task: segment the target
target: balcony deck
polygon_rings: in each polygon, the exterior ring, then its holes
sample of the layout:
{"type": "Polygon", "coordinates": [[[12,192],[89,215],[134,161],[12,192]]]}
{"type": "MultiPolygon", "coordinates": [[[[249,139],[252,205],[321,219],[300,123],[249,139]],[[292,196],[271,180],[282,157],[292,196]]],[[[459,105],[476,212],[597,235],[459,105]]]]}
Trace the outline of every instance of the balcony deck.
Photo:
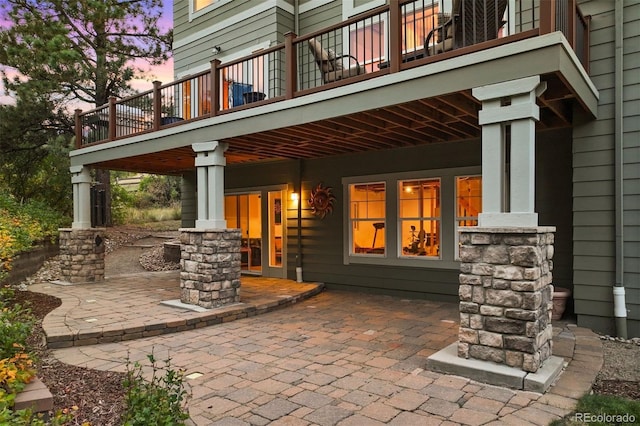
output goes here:
{"type": "MultiPolygon", "coordinates": [[[[544,1],[529,10],[524,9],[525,1],[508,2],[501,19],[488,13],[477,25],[485,29],[468,40],[463,29],[449,39],[456,47],[439,51],[447,40],[448,29],[444,24],[453,22],[464,28],[464,17],[479,14],[475,9],[462,9],[452,17],[439,13],[435,1],[397,1],[326,29],[302,36],[287,34],[285,43],[225,64],[213,60],[210,70],[164,85],[156,82],[152,90],[121,100],[111,99],[108,105],[76,114],[76,148],[71,155],[73,164],[90,164],[95,167],[156,173],[177,173],[194,168],[192,142],[215,140],[228,142],[227,163],[293,158],[310,158],[354,152],[481,137],[477,117],[480,104],[471,95],[471,88],[532,75],[541,75],[549,88],[540,98],[541,113],[540,128],[571,126],[574,104],[590,115],[595,115],[596,92],[587,75],[588,18],[583,17],[573,1],[544,1]],[[368,29],[377,28],[388,21],[388,31],[378,31],[377,38],[361,37],[368,29]],[[350,54],[352,59],[330,62],[331,55],[350,54]],[[494,19],[498,32],[490,33],[488,19],[494,19]],[[324,49],[324,56],[313,57],[313,47],[324,49]]],[[[488,0],[487,4],[498,9],[501,0],[488,0]]]]}

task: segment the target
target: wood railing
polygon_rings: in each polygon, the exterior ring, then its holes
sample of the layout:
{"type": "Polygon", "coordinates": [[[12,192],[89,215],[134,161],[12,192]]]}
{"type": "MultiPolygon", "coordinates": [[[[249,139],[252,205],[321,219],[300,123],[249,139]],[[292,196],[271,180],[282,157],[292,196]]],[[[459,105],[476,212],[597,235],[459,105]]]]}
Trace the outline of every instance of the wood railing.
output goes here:
{"type": "Polygon", "coordinates": [[[209,70],[166,84],[154,82],[153,89],[121,100],[110,98],[108,104],[86,112],[76,111],[76,148],[111,141],[261,105],[288,99],[423,65],[443,59],[538,35],[559,31],[563,33],[584,66],[588,71],[589,18],[582,15],[574,0],[489,0],[461,1],[459,11],[442,11],[437,0],[391,0],[389,4],[327,28],[303,36],[287,33],[284,43],[223,64],[214,59],[209,70]]]}

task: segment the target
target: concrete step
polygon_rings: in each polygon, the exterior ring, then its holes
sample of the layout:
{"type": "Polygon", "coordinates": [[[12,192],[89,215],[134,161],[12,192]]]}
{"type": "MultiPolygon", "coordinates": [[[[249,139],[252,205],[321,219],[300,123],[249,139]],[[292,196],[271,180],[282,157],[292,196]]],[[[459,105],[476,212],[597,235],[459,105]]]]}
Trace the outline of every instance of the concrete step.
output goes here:
{"type": "Polygon", "coordinates": [[[30,409],[35,413],[47,412],[53,409],[53,397],[50,391],[42,381],[36,377],[29,383],[25,387],[16,397],[14,403],[14,410],[30,409]]]}

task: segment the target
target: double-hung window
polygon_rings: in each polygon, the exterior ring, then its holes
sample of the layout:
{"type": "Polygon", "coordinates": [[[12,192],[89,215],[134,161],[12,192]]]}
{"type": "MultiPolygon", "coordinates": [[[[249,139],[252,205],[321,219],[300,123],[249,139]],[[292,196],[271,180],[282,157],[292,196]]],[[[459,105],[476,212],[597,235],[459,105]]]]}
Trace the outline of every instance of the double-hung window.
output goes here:
{"type": "MultiPolygon", "coordinates": [[[[481,211],[482,205],[482,177],[478,175],[476,176],[460,176],[456,177],[456,216],[455,220],[456,226],[456,236],[460,235],[457,228],[465,226],[478,226],[478,216],[481,211]]],[[[455,258],[459,259],[459,241],[455,246],[455,258]]]]}
{"type": "Polygon", "coordinates": [[[398,221],[402,256],[420,256],[439,257],[441,230],[441,202],[440,198],[441,188],[441,183],[439,178],[400,181],[398,197],[399,198],[398,221]]]}
{"type": "Polygon", "coordinates": [[[482,181],[481,176],[458,176],[456,179],[456,223],[458,227],[463,226],[478,226],[478,215],[481,210],[482,196],[482,181]]]}
{"type": "Polygon", "coordinates": [[[479,166],[416,171],[361,176],[344,177],[345,207],[344,227],[349,231],[344,234],[344,263],[452,269],[458,267],[459,228],[465,226],[477,226],[482,204],[482,179],[479,166]]]}
{"type": "Polygon", "coordinates": [[[376,182],[372,183],[353,184],[349,185],[350,207],[350,216],[351,243],[350,254],[365,254],[384,255],[386,251],[386,236],[385,232],[386,222],[386,186],[384,182],[376,182]]]}

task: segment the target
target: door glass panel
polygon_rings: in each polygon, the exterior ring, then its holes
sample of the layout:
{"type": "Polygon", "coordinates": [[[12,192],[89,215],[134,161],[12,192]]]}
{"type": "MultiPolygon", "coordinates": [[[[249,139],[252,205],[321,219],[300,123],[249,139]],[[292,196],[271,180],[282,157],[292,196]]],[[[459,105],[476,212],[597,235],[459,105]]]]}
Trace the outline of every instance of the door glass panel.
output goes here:
{"type": "Polygon", "coordinates": [[[229,195],[225,196],[225,217],[228,228],[239,228],[241,231],[241,270],[259,273],[262,271],[262,257],[261,248],[262,244],[261,235],[261,222],[260,193],[250,194],[229,195]]]}
{"type": "Polygon", "coordinates": [[[269,267],[282,267],[283,239],[283,213],[282,204],[283,200],[282,195],[282,191],[271,191],[268,193],[269,215],[269,267]]]}

